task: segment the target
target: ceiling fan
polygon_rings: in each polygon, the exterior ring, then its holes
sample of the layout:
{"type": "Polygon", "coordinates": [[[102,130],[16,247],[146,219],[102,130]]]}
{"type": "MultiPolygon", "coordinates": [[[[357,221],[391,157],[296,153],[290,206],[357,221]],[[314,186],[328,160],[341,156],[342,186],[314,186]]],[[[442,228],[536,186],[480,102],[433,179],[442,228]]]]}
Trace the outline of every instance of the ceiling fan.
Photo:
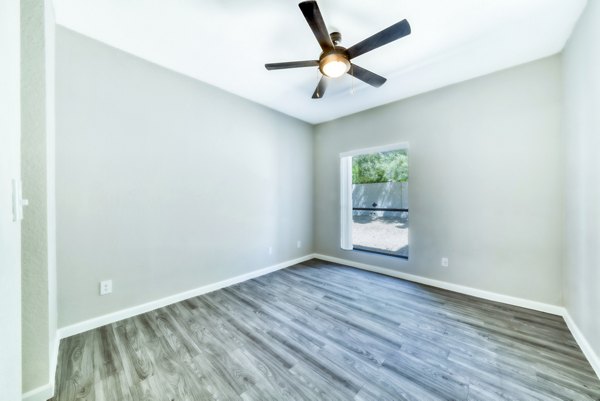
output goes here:
{"type": "Polygon", "coordinates": [[[351,60],[365,53],[387,44],[410,34],[411,30],[410,23],[405,19],[377,33],[347,49],[339,45],[342,35],[338,32],[328,32],[316,1],[303,1],[299,3],[299,7],[313,32],[322,50],[318,60],[297,61],[265,64],[266,70],[273,70],[306,67],[318,67],[323,75],[320,80],[311,98],[316,99],[322,98],[325,92],[328,78],[337,78],[347,73],[364,82],[374,87],[379,87],[386,82],[386,78],[376,74],[355,64],[351,63],[351,60]]]}

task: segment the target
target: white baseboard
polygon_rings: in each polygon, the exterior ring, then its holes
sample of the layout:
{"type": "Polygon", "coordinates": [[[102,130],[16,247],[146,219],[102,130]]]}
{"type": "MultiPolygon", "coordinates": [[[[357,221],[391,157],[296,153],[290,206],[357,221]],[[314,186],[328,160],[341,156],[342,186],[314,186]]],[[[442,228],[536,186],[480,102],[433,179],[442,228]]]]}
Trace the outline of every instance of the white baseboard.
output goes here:
{"type": "Polygon", "coordinates": [[[176,294],[157,300],[125,309],[61,328],[58,331],[58,338],[61,339],[125,319],[182,301],[191,298],[261,276],[311,259],[315,256],[309,254],[302,257],[284,262],[237,276],[218,282],[210,284],[191,290],[176,294]]]}
{"type": "Polygon", "coordinates": [[[350,266],[410,281],[452,291],[506,304],[522,307],[556,315],[562,316],[564,311],[564,307],[506,295],[483,290],[424,277],[406,273],[391,269],[335,257],[315,253],[314,258],[350,266]]]}
{"type": "MultiPolygon", "coordinates": [[[[556,315],[563,316],[569,329],[600,379],[600,360],[593,350],[564,307],[496,293],[401,272],[391,269],[320,254],[310,254],[296,259],[287,261],[215,283],[133,307],[95,318],[59,329],[55,349],[55,355],[58,356],[58,344],[61,339],[147,312],[178,302],[239,283],[315,258],[374,272],[398,278],[489,300],[526,308],[556,315]]],[[[54,385],[46,385],[23,395],[23,401],[43,401],[53,396],[54,385]]]]}
{"type": "Polygon", "coordinates": [[[45,385],[32,390],[22,395],[22,401],[46,401],[54,396],[54,385],[49,383],[45,385]]]}
{"type": "Polygon", "coordinates": [[[579,346],[591,365],[600,380],[600,358],[595,352],[592,347],[586,339],[566,308],[563,316],[568,327],[579,346]]]}

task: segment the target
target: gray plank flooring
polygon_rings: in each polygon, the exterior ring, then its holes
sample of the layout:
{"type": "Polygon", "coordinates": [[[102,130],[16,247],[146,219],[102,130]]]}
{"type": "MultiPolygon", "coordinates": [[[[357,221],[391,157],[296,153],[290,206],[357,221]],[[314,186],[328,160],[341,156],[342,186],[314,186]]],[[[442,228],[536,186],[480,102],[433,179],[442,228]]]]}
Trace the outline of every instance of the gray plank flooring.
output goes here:
{"type": "Polygon", "coordinates": [[[484,300],[317,260],[312,261],[74,336],[61,341],[54,401],[94,400],[104,401],[271,400],[375,400],[379,401],[480,400],[600,400],[600,382],[560,317],[484,300]]]}

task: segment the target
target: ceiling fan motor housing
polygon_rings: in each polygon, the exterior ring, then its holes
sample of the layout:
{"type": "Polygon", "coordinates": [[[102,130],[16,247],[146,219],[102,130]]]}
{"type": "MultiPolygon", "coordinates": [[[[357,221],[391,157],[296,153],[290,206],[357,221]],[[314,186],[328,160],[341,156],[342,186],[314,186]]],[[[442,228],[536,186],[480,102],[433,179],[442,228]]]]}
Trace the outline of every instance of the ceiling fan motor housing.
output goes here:
{"type": "Polygon", "coordinates": [[[333,43],[333,44],[337,46],[342,40],[342,36],[340,32],[335,31],[330,33],[330,37],[333,43]]]}

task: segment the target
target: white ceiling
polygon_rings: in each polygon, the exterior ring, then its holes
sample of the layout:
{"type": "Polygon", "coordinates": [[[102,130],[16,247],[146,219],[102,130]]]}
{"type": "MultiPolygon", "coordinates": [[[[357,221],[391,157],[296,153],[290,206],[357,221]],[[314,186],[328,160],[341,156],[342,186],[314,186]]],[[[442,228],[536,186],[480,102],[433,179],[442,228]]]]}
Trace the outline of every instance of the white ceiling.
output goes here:
{"type": "Polygon", "coordinates": [[[404,18],[408,19],[412,27],[411,35],[354,59],[357,64],[387,78],[387,83],[377,90],[347,75],[332,83],[323,99],[310,99],[319,79],[317,67],[266,72],[264,63],[318,58],[320,49],[295,0],[55,0],[57,22],[68,28],[155,63],[313,124],[330,120],[438,88],[558,53],[562,49],[587,1],[583,0],[333,0],[320,0],[319,4],[328,28],[338,30],[344,35],[342,45],[347,47],[404,18]]]}

